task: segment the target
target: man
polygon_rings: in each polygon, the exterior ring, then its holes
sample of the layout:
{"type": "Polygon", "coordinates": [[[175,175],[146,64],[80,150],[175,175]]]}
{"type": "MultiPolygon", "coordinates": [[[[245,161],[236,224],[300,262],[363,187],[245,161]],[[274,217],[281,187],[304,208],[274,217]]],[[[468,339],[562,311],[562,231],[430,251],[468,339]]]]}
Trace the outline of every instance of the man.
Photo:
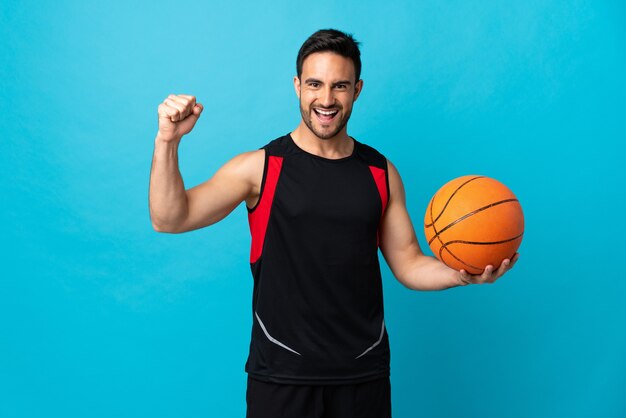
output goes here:
{"type": "Polygon", "coordinates": [[[391,417],[388,335],[385,329],[381,278],[377,252],[379,247],[397,280],[413,290],[438,290],[475,283],[493,283],[516,263],[518,256],[503,261],[497,270],[489,265],[481,276],[453,270],[436,259],[422,254],[406,208],[403,184],[395,166],[376,150],[347,135],[347,124],[354,104],[362,90],[360,51],[352,36],[336,30],[320,30],[308,38],[299,50],[294,87],[300,103],[301,121],[293,132],[273,140],[258,150],[242,153],[226,163],[207,181],[186,191],[178,169],[177,150],[182,137],[192,130],[204,107],[190,95],[170,95],[158,108],[159,119],[150,184],[150,211],[153,227],[160,232],[179,233],[205,227],[221,220],[245,200],[252,237],[250,260],[254,281],[253,300],[253,323],[250,350],[245,369],[248,374],[247,417],[391,417]]]}

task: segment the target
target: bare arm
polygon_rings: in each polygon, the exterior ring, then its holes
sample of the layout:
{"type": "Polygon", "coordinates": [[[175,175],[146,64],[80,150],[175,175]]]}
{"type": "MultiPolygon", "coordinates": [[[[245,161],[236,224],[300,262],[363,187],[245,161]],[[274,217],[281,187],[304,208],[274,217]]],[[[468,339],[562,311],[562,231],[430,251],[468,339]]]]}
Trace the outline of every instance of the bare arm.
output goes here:
{"type": "Polygon", "coordinates": [[[149,199],[149,209],[153,228],[158,232],[180,233],[208,226],[222,219],[244,200],[252,200],[259,192],[259,185],[262,174],[264,158],[264,150],[258,150],[239,154],[225,164],[207,181],[186,191],[178,164],[178,146],[183,135],[191,131],[202,110],[201,105],[196,105],[194,96],[170,95],[159,108],[159,131],[155,140],[155,147],[150,176],[149,199]]]}
{"type": "Polygon", "coordinates": [[[509,269],[511,268],[517,259],[517,255],[511,260],[504,260],[499,269],[495,272],[492,266],[487,266],[482,275],[470,275],[464,271],[457,271],[448,267],[434,257],[424,255],[417,240],[414,228],[406,208],[405,192],[400,175],[394,165],[388,160],[390,198],[382,220],[380,243],[381,251],[395,277],[405,286],[413,290],[441,290],[473,283],[493,283],[509,269]]]}

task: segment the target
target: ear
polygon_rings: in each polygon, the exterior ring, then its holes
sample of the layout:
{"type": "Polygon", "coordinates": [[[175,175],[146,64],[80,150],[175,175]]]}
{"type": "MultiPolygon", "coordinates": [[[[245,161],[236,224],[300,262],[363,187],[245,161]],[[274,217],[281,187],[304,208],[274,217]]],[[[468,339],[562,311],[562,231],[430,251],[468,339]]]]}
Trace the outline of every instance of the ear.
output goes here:
{"type": "Polygon", "coordinates": [[[294,76],[294,87],[296,94],[300,100],[300,89],[301,85],[300,80],[298,76],[294,76]]]}
{"type": "Polygon", "coordinates": [[[356,101],[360,94],[362,90],[363,86],[363,80],[361,79],[356,82],[355,87],[354,100],[352,101],[356,101]]]}

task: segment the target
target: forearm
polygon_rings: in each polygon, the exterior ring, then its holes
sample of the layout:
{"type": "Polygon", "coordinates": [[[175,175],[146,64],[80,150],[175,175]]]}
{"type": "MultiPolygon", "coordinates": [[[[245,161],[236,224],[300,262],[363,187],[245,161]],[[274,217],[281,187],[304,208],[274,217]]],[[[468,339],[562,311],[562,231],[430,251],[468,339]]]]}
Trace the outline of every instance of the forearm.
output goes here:
{"type": "Polygon", "coordinates": [[[186,218],[188,210],[187,197],[183,180],[178,165],[178,146],[180,141],[163,141],[158,135],[155,139],[155,145],[150,177],[149,198],[149,204],[150,214],[153,226],[157,231],[170,232],[186,218]]]}
{"type": "Polygon", "coordinates": [[[434,257],[421,254],[415,257],[413,262],[406,268],[400,281],[413,290],[431,291],[448,289],[454,287],[467,285],[460,278],[459,272],[450,268],[434,257]]]}

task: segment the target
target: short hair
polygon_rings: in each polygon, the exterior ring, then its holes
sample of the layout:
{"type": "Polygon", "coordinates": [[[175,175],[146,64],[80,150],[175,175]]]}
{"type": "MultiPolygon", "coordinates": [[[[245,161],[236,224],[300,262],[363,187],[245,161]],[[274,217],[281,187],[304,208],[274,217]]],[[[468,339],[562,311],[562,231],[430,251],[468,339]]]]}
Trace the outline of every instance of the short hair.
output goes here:
{"type": "Polygon", "coordinates": [[[303,61],[310,55],[317,52],[323,52],[328,51],[336,53],[344,57],[349,58],[354,62],[356,81],[360,80],[361,67],[361,63],[359,45],[360,43],[355,40],[352,35],[333,29],[323,29],[318,31],[313,34],[304,42],[299,51],[296,63],[297,75],[300,79],[302,72],[303,61]]]}

